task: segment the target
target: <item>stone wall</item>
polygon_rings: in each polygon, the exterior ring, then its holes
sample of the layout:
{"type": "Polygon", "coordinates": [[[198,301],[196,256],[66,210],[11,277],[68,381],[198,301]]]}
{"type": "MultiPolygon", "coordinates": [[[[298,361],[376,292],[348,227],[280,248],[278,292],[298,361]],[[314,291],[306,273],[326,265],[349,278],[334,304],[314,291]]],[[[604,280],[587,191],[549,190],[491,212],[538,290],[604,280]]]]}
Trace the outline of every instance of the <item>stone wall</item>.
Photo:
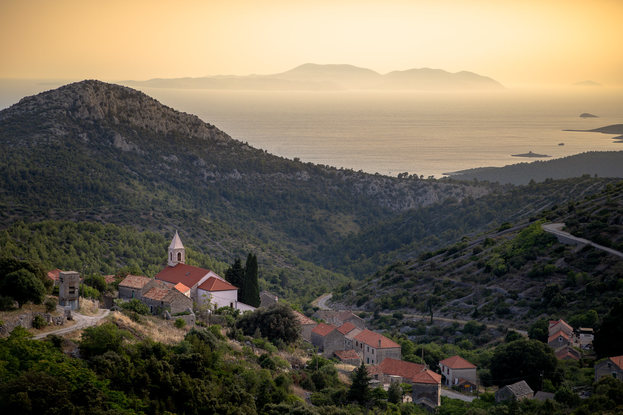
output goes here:
{"type": "Polygon", "coordinates": [[[64,325],[66,318],[62,315],[58,316],[54,316],[49,313],[31,312],[21,314],[11,321],[3,322],[0,326],[0,336],[8,336],[14,328],[20,326],[29,329],[33,327],[32,324],[34,318],[38,315],[42,316],[49,325],[60,326],[64,325]]]}

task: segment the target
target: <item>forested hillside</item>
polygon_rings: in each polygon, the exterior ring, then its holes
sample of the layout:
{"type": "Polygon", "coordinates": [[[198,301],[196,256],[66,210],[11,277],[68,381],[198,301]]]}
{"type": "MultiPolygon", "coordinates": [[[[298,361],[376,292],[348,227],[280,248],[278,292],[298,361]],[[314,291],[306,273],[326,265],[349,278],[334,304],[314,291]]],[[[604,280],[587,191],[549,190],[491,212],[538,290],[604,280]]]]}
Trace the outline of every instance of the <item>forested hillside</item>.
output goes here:
{"type": "Polygon", "coordinates": [[[611,246],[620,247],[621,233],[620,219],[623,212],[623,182],[609,185],[601,192],[579,201],[552,207],[537,217],[513,224],[504,224],[494,231],[474,238],[465,238],[458,243],[433,252],[424,253],[417,258],[394,264],[368,278],[358,286],[344,286],[336,296],[336,301],[368,311],[386,311],[424,314],[487,321],[506,321],[516,327],[524,327],[540,317],[549,316],[581,321],[588,310],[595,310],[600,317],[623,295],[623,262],[620,258],[589,246],[579,247],[559,243],[556,238],[542,229],[541,224],[547,222],[569,222],[569,230],[590,238],[599,236],[601,244],[609,240],[611,246]]]}

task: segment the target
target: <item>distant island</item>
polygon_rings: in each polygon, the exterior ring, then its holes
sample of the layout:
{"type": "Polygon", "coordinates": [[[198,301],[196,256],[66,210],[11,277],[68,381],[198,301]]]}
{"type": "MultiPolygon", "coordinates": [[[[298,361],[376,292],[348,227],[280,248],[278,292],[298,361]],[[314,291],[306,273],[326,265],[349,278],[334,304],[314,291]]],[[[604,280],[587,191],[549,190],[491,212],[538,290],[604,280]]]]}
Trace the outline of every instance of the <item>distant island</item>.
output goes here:
{"type": "Polygon", "coordinates": [[[579,115],[579,117],[584,118],[599,118],[598,116],[590,113],[583,113],[579,115]]]}
{"type": "Polygon", "coordinates": [[[513,157],[518,157],[537,158],[547,158],[552,156],[547,155],[534,153],[531,151],[527,152],[529,153],[516,154],[510,155],[513,157]]]}
{"type": "Polygon", "coordinates": [[[576,86],[580,86],[595,87],[599,87],[603,85],[599,83],[591,80],[583,80],[585,81],[580,81],[573,84],[576,86]]]}
{"type": "MultiPolygon", "coordinates": [[[[623,124],[614,124],[610,125],[593,129],[586,130],[570,129],[563,130],[563,131],[574,132],[596,132],[604,134],[618,135],[612,139],[616,140],[623,140],[623,124]]],[[[614,141],[616,144],[622,141],[614,141]]]]}
{"type": "Polygon", "coordinates": [[[500,83],[491,78],[467,71],[452,73],[439,69],[423,68],[393,71],[383,75],[370,69],[344,64],[319,64],[307,63],[281,73],[265,75],[231,76],[227,75],[191,78],[154,79],[143,81],[128,80],[121,83],[125,85],[139,87],[193,89],[246,90],[429,90],[498,90],[504,88],[500,83]]]}
{"type": "Polygon", "coordinates": [[[557,159],[523,162],[503,167],[484,167],[464,170],[443,174],[453,179],[471,181],[475,180],[523,185],[527,184],[532,180],[539,182],[549,179],[562,179],[581,176],[587,174],[591,176],[623,178],[623,151],[610,152],[589,152],[557,159]]]}

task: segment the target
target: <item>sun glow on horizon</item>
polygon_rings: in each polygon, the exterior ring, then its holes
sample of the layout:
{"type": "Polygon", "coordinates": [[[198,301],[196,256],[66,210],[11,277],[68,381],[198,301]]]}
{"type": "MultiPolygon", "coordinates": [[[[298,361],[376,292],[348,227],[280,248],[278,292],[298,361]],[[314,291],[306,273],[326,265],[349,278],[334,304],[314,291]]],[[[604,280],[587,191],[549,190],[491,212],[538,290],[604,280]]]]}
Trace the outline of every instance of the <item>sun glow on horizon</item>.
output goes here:
{"type": "Polygon", "coordinates": [[[568,84],[589,79],[608,85],[623,85],[623,55],[619,41],[623,38],[623,1],[597,0],[592,2],[547,0],[537,1],[484,0],[476,1],[442,0],[437,2],[392,0],[384,1],[297,1],[269,0],[262,2],[236,0],[231,2],[147,0],[129,2],[113,0],[104,3],[90,0],[22,1],[8,0],[0,4],[0,52],[3,60],[0,70],[1,78],[93,78],[117,80],[216,75],[245,75],[253,73],[277,73],[306,62],[325,63],[348,63],[382,72],[424,67],[439,68],[453,72],[467,70],[491,77],[506,85],[523,83],[568,84]]]}

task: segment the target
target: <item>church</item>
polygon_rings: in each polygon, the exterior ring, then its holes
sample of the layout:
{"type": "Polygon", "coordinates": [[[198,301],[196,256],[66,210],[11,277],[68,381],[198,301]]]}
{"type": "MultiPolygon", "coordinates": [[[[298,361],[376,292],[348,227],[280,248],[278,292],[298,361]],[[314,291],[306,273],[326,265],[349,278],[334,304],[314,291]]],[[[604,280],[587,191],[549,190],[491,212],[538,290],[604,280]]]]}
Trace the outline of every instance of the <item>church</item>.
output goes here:
{"type": "Polygon", "coordinates": [[[186,252],[177,230],[168,248],[168,261],[167,266],[156,275],[154,279],[162,281],[177,287],[181,284],[190,290],[190,298],[198,305],[202,305],[209,302],[212,308],[218,308],[227,306],[242,311],[251,311],[256,308],[238,301],[238,288],[229,283],[223,278],[214,272],[214,271],[192,266],[186,264],[186,252]]]}

